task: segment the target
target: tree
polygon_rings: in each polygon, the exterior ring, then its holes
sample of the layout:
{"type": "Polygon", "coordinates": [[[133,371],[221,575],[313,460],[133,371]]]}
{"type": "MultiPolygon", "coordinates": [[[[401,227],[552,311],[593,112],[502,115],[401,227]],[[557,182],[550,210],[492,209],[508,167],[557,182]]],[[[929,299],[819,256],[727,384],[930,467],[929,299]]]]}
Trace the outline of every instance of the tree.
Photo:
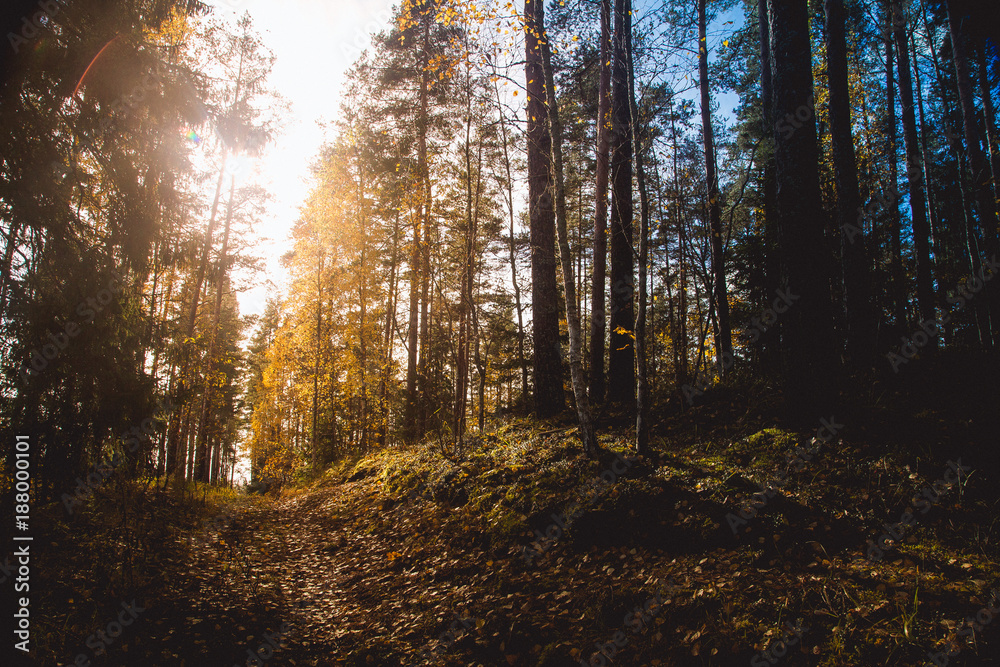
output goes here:
{"type": "Polygon", "coordinates": [[[706,201],[710,224],[715,305],[717,316],[718,336],[716,342],[717,363],[719,368],[727,368],[723,361],[732,358],[732,336],[723,244],[718,182],[712,121],[710,86],[708,74],[708,60],[706,0],[698,0],[698,54],[700,95],[707,192],[706,201]]]}
{"type": "Polygon", "coordinates": [[[409,152],[415,142],[415,154],[405,156],[414,163],[407,171],[412,176],[414,191],[409,198],[412,205],[409,271],[409,303],[406,345],[407,351],[406,398],[403,429],[407,440],[415,441],[423,435],[427,427],[427,406],[432,394],[428,365],[431,342],[431,245],[437,233],[433,210],[434,202],[430,167],[431,141],[435,133],[439,136],[450,135],[445,117],[453,69],[461,57],[453,43],[461,31],[459,27],[438,19],[450,10],[448,4],[439,0],[424,3],[408,0],[400,6],[396,26],[380,40],[379,85],[376,96],[384,99],[384,107],[398,122],[395,135],[405,139],[409,152]]]}
{"type": "MultiPolygon", "coordinates": [[[[927,220],[925,191],[922,179],[921,158],[915,118],[913,89],[911,79],[906,20],[893,20],[893,38],[896,46],[898,78],[907,164],[907,178],[909,186],[912,227],[916,260],[916,287],[918,307],[921,321],[935,321],[935,310],[932,269],[930,257],[930,227],[927,220]]],[[[895,0],[892,6],[893,15],[904,16],[899,0],[895,0]]]]}
{"type": "Polygon", "coordinates": [[[552,200],[553,180],[551,165],[551,139],[545,97],[544,77],[540,42],[543,32],[543,9],[541,0],[525,0],[525,68],[527,103],[527,146],[532,285],[532,318],[534,353],[534,409],[539,417],[550,417],[564,408],[563,375],[559,335],[559,315],[555,260],[555,213],[552,200]]]}
{"type": "Polygon", "coordinates": [[[610,221],[610,260],[611,264],[610,321],[610,339],[607,402],[632,412],[635,404],[635,369],[633,293],[634,289],[633,258],[632,147],[628,55],[631,48],[631,0],[615,0],[614,45],[612,59],[612,128],[610,140],[611,159],[612,203],[610,221]]]}
{"type": "Polygon", "coordinates": [[[864,365],[873,360],[875,323],[870,307],[871,295],[868,288],[870,283],[864,229],[857,226],[857,211],[862,210],[852,130],[846,39],[846,17],[843,0],[826,0],[824,5],[827,27],[827,59],[830,100],[829,105],[831,141],[837,193],[837,226],[840,232],[844,291],[844,307],[847,325],[847,347],[849,358],[864,365]]]}
{"type": "MultiPolygon", "coordinates": [[[[758,0],[757,4],[760,65],[760,84],[763,152],[762,193],[763,232],[765,251],[765,291],[767,295],[775,294],[781,283],[782,264],[778,250],[777,190],[775,176],[776,171],[773,144],[773,135],[775,124],[772,75],[772,61],[770,49],[770,30],[768,16],[768,0],[758,0]]],[[[773,362],[777,359],[780,321],[761,336],[766,361],[773,362]]]]}
{"type": "Polygon", "coordinates": [[[499,86],[493,87],[497,98],[499,116],[501,159],[503,170],[503,176],[497,176],[498,183],[503,190],[508,216],[508,252],[517,323],[517,342],[518,360],[521,371],[521,408],[523,412],[528,412],[528,367],[524,350],[525,336],[520,286],[517,269],[517,244],[515,233],[514,183],[509,148],[511,142],[506,119],[500,99],[499,86]]]}
{"type": "Polygon", "coordinates": [[[797,418],[812,421],[831,404],[834,363],[832,339],[832,305],[823,246],[823,232],[826,216],[822,206],[818,175],[818,153],[815,121],[811,114],[798,128],[787,122],[802,108],[811,109],[813,102],[811,59],[806,0],[768,0],[771,45],[774,110],[779,122],[775,124],[774,143],[781,252],[788,276],[788,290],[798,298],[785,314],[787,325],[784,330],[786,401],[797,418]]]}
{"type": "MultiPolygon", "coordinates": [[[[971,78],[964,33],[961,26],[965,13],[957,0],[947,0],[946,3],[959,101],[962,114],[964,132],[978,216],[987,252],[994,256],[1000,253],[1000,242],[997,235],[997,217],[994,199],[990,190],[990,178],[989,169],[981,148],[978,117],[974,104],[971,78]]],[[[995,282],[986,288],[989,299],[992,341],[986,339],[987,346],[992,347],[1000,334],[1000,291],[995,282]]]]}
{"type": "Polygon", "coordinates": [[[551,137],[551,154],[556,203],[557,226],[569,335],[569,350],[571,378],[579,425],[580,437],[585,453],[592,456],[596,454],[597,447],[592,424],[582,361],[582,330],[576,296],[576,288],[573,275],[573,263],[569,245],[564,182],[562,144],[562,131],[560,123],[558,102],[552,71],[549,40],[544,31],[544,17],[542,5],[539,1],[535,7],[534,23],[541,33],[540,47],[546,94],[548,123],[551,137]]]}
{"type": "Polygon", "coordinates": [[[590,344],[590,374],[589,395],[594,404],[603,402],[605,393],[605,352],[606,318],[605,307],[607,256],[607,199],[611,120],[610,116],[610,89],[612,46],[611,21],[611,0],[601,0],[600,7],[601,22],[600,35],[600,63],[598,112],[596,123],[597,133],[595,203],[590,344]]]}
{"type": "Polygon", "coordinates": [[[647,268],[649,261],[649,205],[643,155],[643,140],[646,124],[641,122],[635,95],[635,73],[633,53],[631,47],[628,52],[629,90],[630,113],[633,120],[632,131],[635,148],[635,159],[637,182],[640,198],[640,217],[639,262],[639,291],[638,306],[634,328],[635,332],[636,365],[637,373],[636,400],[636,440],[635,447],[638,454],[647,453],[649,444],[649,411],[651,399],[648,367],[646,330],[647,326],[647,268]]]}
{"type": "Polygon", "coordinates": [[[891,36],[893,19],[891,10],[892,6],[891,0],[886,0],[885,23],[886,28],[885,51],[887,143],[889,181],[886,190],[888,194],[888,221],[890,245],[890,287],[893,318],[896,331],[902,335],[906,326],[906,288],[902,257],[901,227],[898,200],[895,194],[898,187],[897,144],[897,127],[895,97],[894,57],[893,40],[891,36]]]}

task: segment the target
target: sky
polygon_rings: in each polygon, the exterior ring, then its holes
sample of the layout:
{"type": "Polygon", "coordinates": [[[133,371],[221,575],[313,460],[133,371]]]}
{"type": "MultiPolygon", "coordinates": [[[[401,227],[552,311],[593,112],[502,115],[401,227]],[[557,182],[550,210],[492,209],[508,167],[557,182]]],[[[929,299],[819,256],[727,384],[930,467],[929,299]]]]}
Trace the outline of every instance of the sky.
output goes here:
{"type": "Polygon", "coordinates": [[[288,237],[311,187],[309,168],[327,136],[320,123],[335,120],[339,109],[339,95],[347,70],[370,43],[370,36],[386,28],[391,16],[392,0],[210,0],[217,16],[232,22],[245,11],[250,13],[257,31],[276,57],[270,85],[290,103],[281,133],[258,163],[261,184],[273,197],[264,220],[256,230],[260,239],[254,250],[267,260],[265,275],[252,282],[257,286],[239,296],[242,314],[262,314],[269,289],[275,293],[284,287],[286,278],[279,257],[290,248],[288,237]]]}

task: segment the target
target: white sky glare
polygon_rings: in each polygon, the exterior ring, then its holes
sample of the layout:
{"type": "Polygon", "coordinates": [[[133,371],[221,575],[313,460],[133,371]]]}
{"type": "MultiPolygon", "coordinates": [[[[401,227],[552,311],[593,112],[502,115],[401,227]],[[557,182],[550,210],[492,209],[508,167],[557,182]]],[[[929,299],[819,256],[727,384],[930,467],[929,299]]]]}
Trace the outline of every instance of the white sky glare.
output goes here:
{"type": "Polygon", "coordinates": [[[232,24],[245,11],[251,15],[255,29],[276,57],[270,80],[271,87],[291,105],[277,139],[259,161],[260,183],[272,196],[265,217],[255,229],[259,240],[253,251],[266,260],[265,276],[252,280],[257,287],[239,296],[242,314],[259,314],[263,312],[269,281],[279,289],[285,286],[286,275],[279,262],[281,255],[290,248],[289,233],[311,188],[310,167],[326,138],[318,122],[335,120],[339,112],[340,94],[348,70],[364,49],[369,48],[371,35],[387,28],[392,15],[393,0],[210,0],[217,16],[232,24]]]}

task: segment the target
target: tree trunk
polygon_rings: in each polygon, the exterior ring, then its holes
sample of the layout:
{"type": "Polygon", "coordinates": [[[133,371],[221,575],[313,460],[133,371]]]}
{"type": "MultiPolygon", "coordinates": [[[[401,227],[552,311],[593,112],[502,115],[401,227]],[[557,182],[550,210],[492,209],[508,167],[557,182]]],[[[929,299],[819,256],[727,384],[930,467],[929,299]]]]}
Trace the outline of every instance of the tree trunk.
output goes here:
{"type": "Polygon", "coordinates": [[[423,192],[422,214],[423,240],[420,250],[421,275],[420,292],[420,326],[417,365],[417,393],[416,400],[417,436],[422,437],[427,430],[427,409],[429,397],[428,376],[428,358],[431,347],[430,334],[431,301],[430,286],[431,278],[430,249],[433,238],[431,227],[432,193],[428,161],[427,134],[429,127],[428,105],[429,103],[428,92],[430,69],[430,14],[423,14],[421,18],[424,26],[422,58],[423,63],[422,70],[421,102],[418,132],[418,164],[423,192]]]}
{"type": "Polygon", "coordinates": [[[318,398],[322,329],[322,309],[323,303],[322,276],[324,264],[324,256],[321,251],[317,266],[316,283],[317,292],[315,342],[313,377],[312,415],[312,463],[313,469],[318,471],[321,460],[319,455],[318,432],[318,398]]]}
{"type": "Polygon", "coordinates": [[[925,118],[923,88],[921,83],[918,57],[915,36],[911,34],[910,41],[910,52],[913,60],[914,86],[918,112],[919,134],[921,149],[921,165],[927,198],[928,220],[931,238],[931,249],[936,259],[944,256],[940,246],[940,232],[935,204],[933,183],[930,173],[930,154],[927,139],[927,127],[925,118]]]}
{"type": "Polygon", "coordinates": [[[717,171],[714,143],[714,134],[711,113],[711,100],[708,75],[706,0],[698,0],[699,62],[699,80],[707,191],[707,207],[710,225],[714,289],[718,326],[718,336],[716,342],[716,359],[719,369],[728,367],[722,362],[732,357],[732,338],[725,266],[717,171]]]}
{"type": "MultiPolygon", "coordinates": [[[[420,343],[420,319],[421,301],[426,305],[426,293],[421,300],[422,275],[425,271],[423,258],[421,234],[427,223],[427,202],[424,197],[418,205],[413,221],[413,234],[410,258],[410,285],[407,345],[407,370],[406,401],[404,409],[404,439],[409,443],[415,442],[422,434],[418,428],[418,416],[421,399],[418,393],[418,347],[420,343]]],[[[418,145],[418,163],[417,168],[422,186],[427,179],[425,175],[427,154],[426,139],[428,120],[428,96],[429,74],[427,63],[427,46],[429,26],[425,23],[424,49],[421,61],[421,77],[418,102],[420,110],[416,125],[418,145]]]]}
{"type": "MultiPolygon", "coordinates": [[[[770,30],[767,9],[767,0],[757,0],[761,64],[761,94],[763,137],[765,156],[763,162],[763,219],[765,254],[765,293],[769,297],[777,292],[782,282],[781,278],[782,264],[779,254],[779,235],[777,227],[777,196],[773,142],[774,124],[772,70],[770,47],[770,30]]],[[[779,364],[780,319],[774,326],[768,327],[761,337],[762,368],[777,368],[779,364]]]]}
{"type": "MultiPolygon", "coordinates": [[[[187,400],[187,378],[189,370],[191,353],[190,344],[195,329],[197,312],[201,290],[207,268],[208,258],[214,235],[214,231],[225,171],[225,164],[229,154],[223,153],[223,165],[220,169],[201,256],[193,290],[192,302],[182,354],[182,361],[176,397],[178,403],[187,400]]],[[[167,473],[176,472],[176,480],[179,485],[185,480],[184,462],[180,455],[181,440],[183,436],[182,427],[179,417],[173,423],[170,430],[171,435],[169,439],[175,452],[173,460],[182,463],[167,473]]]]}
{"type": "Polygon", "coordinates": [[[599,99],[598,103],[594,230],[590,346],[590,376],[589,395],[592,402],[598,404],[604,402],[605,388],[605,346],[606,324],[605,301],[607,261],[607,224],[608,210],[607,201],[608,189],[610,113],[611,43],[611,0],[601,0],[601,29],[599,99]]]}
{"type": "Polygon", "coordinates": [[[224,288],[226,283],[228,246],[230,234],[234,201],[235,179],[233,178],[227,204],[223,240],[216,283],[216,298],[211,329],[209,350],[206,359],[206,367],[203,371],[204,377],[200,424],[198,433],[195,478],[204,482],[209,481],[208,455],[207,448],[208,426],[214,382],[212,381],[215,370],[215,356],[219,335],[219,326],[224,288]]]}
{"type": "Polygon", "coordinates": [[[635,73],[633,52],[629,42],[628,61],[630,86],[629,97],[635,152],[635,162],[640,201],[639,269],[638,274],[639,289],[638,308],[635,323],[636,368],[637,372],[636,409],[636,452],[642,454],[648,452],[649,442],[649,418],[650,398],[648,374],[646,336],[647,278],[649,235],[649,206],[642,153],[643,128],[646,126],[640,120],[635,95],[635,73]]]}
{"type": "Polygon", "coordinates": [[[360,446],[363,451],[369,451],[370,443],[369,395],[368,378],[368,348],[369,344],[367,326],[368,303],[367,294],[367,257],[368,223],[365,190],[365,177],[364,164],[355,146],[355,156],[358,172],[357,181],[358,233],[360,237],[360,246],[357,278],[358,282],[358,299],[359,311],[358,334],[358,365],[360,380],[360,414],[361,435],[360,446]]]}
{"type": "Polygon", "coordinates": [[[14,251],[18,244],[18,240],[20,233],[21,220],[14,220],[10,222],[10,227],[5,233],[6,240],[4,254],[2,261],[2,267],[0,267],[0,318],[6,314],[6,307],[8,300],[9,289],[11,284],[11,273],[14,251]]]}
{"type": "Polygon", "coordinates": [[[552,141],[548,124],[548,112],[545,105],[542,56],[540,49],[543,9],[541,0],[525,0],[525,29],[526,57],[525,66],[527,102],[527,153],[532,279],[532,319],[534,338],[534,409],[539,418],[549,417],[561,411],[564,407],[562,355],[559,338],[559,310],[556,277],[554,214],[552,196],[553,178],[550,166],[552,141]]]}
{"type": "MultiPolygon", "coordinates": [[[[508,148],[508,137],[505,120],[501,112],[500,120],[501,138],[501,144],[506,180],[504,189],[509,221],[509,242],[508,247],[517,319],[518,335],[517,344],[518,360],[521,371],[521,390],[520,407],[522,412],[527,413],[528,409],[528,367],[524,351],[525,335],[523,321],[523,311],[521,303],[521,292],[518,280],[516,262],[515,219],[513,197],[513,179],[508,148]]],[[[499,87],[495,87],[499,106],[501,104],[499,87]]]]}
{"type": "Polygon", "coordinates": [[[905,333],[907,304],[904,272],[902,262],[901,229],[898,200],[898,182],[896,136],[897,132],[895,105],[895,91],[893,41],[890,36],[892,25],[891,2],[887,2],[885,18],[886,24],[886,82],[888,154],[889,158],[889,182],[887,192],[887,202],[890,245],[890,258],[891,290],[894,325],[896,332],[901,335],[905,333]]]}
{"type": "MultiPolygon", "coordinates": [[[[681,213],[680,196],[679,173],[677,154],[679,144],[676,126],[676,114],[671,110],[670,122],[673,149],[672,153],[674,213],[674,220],[678,235],[677,256],[679,285],[678,289],[677,332],[676,341],[678,361],[676,372],[676,383],[678,391],[682,391],[688,380],[688,328],[687,282],[686,267],[684,255],[686,244],[686,231],[685,222],[681,213]]],[[[686,402],[682,402],[681,406],[686,406],[686,402]]]]}
{"type": "Polygon", "coordinates": [[[193,335],[201,290],[207,267],[210,249],[212,245],[217,213],[224,177],[227,154],[223,154],[223,165],[220,170],[206,233],[200,261],[193,290],[192,302],[186,335],[190,338],[193,335]]]}
{"type": "Polygon", "coordinates": [[[857,213],[861,206],[855,151],[852,137],[844,6],[842,0],[826,0],[825,9],[827,28],[827,54],[829,85],[829,104],[832,151],[836,182],[838,226],[840,231],[847,331],[847,350],[850,358],[867,366],[874,357],[874,324],[869,314],[870,295],[867,289],[870,279],[865,251],[864,231],[856,225],[857,213]]]}
{"type": "Polygon", "coordinates": [[[988,74],[985,45],[981,44],[977,50],[980,90],[982,98],[985,127],[985,135],[992,179],[994,201],[1000,201],[1000,151],[998,151],[994,108],[988,74]]]}
{"type": "Polygon", "coordinates": [[[575,291],[572,257],[569,245],[563,169],[562,133],[551,65],[550,49],[544,27],[542,4],[538,2],[535,6],[536,25],[542,35],[540,45],[548,111],[547,115],[551,139],[551,153],[555,192],[558,239],[563,279],[569,335],[569,353],[571,378],[579,424],[580,437],[585,453],[593,456],[596,452],[596,442],[593,430],[582,362],[582,331],[575,291]]]}
{"type": "Polygon", "coordinates": [[[387,302],[383,335],[383,348],[382,369],[379,388],[380,412],[380,430],[378,439],[380,447],[386,447],[389,423],[388,388],[393,359],[394,339],[392,335],[395,325],[397,294],[397,280],[399,217],[400,213],[397,208],[394,217],[390,258],[390,274],[387,292],[387,302]]]}
{"type": "Polygon", "coordinates": [[[610,223],[611,293],[610,341],[607,402],[631,412],[635,406],[634,312],[633,307],[634,278],[633,273],[633,233],[631,116],[629,100],[628,53],[631,40],[631,0],[615,0],[615,28],[612,76],[612,113],[611,158],[612,203],[610,223]]]}
{"type": "Polygon", "coordinates": [[[802,123],[803,109],[814,109],[807,0],[769,0],[769,18],[773,67],[774,108],[778,122],[775,126],[775,158],[781,249],[788,274],[790,292],[797,297],[784,316],[789,324],[785,329],[787,347],[786,400],[795,415],[811,422],[830,407],[833,397],[834,349],[832,339],[832,306],[828,277],[823,272],[829,265],[824,256],[823,230],[826,226],[819,185],[816,127],[812,112],[802,123]]]}
{"type": "MultiPolygon", "coordinates": [[[[959,14],[956,0],[947,0],[946,2],[959,100],[962,112],[964,132],[966,141],[973,187],[977,204],[979,221],[985,241],[986,250],[992,257],[1000,253],[1000,245],[997,238],[997,218],[993,196],[989,183],[990,175],[981,147],[977,113],[975,107],[964,36],[961,26],[963,15],[959,14]]],[[[986,293],[989,304],[990,338],[984,342],[992,348],[1000,333],[1000,289],[994,281],[987,284],[986,293]]]]}
{"type": "Polygon", "coordinates": [[[413,219],[413,225],[410,258],[410,284],[408,318],[407,341],[406,401],[404,409],[404,439],[411,443],[418,439],[416,428],[417,398],[417,358],[419,323],[419,305],[421,254],[420,250],[421,228],[420,220],[421,218],[420,205],[413,219]]]}
{"type": "MultiPolygon", "coordinates": [[[[906,20],[893,22],[893,35],[897,52],[898,78],[905,146],[907,158],[907,176],[909,187],[911,215],[916,261],[916,283],[917,302],[921,320],[930,322],[935,320],[935,309],[932,270],[930,258],[930,231],[926,213],[926,198],[919,165],[921,161],[920,148],[917,135],[907,39],[906,20]]],[[[895,0],[893,12],[902,15],[901,5],[895,0]]]]}
{"type": "MultiPolygon", "coordinates": [[[[937,83],[942,94],[942,102],[944,113],[945,132],[952,150],[957,154],[959,195],[961,199],[964,226],[960,229],[967,266],[977,276],[981,268],[978,239],[976,238],[975,223],[970,200],[972,188],[968,187],[966,166],[967,160],[961,144],[947,120],[951,100],[947,94],[951,89],[944,80],[938,56],[934,48],[935,40],[934,28],[928,19],[925,0],[920,0],[922,19],[937,83]]],[[[972,305],[980,345],[987,346],[991,336],[989,324],[989,309],[983,299],[975,301],[972,305]]]]}

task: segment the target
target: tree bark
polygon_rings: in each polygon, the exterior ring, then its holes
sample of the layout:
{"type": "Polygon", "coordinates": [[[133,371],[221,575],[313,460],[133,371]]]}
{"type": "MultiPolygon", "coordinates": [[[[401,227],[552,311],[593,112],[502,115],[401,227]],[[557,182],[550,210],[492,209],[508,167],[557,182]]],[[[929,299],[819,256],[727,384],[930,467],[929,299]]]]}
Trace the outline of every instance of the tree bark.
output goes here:
{"type": "Polygon", "coordinates": [[[892,1],[886,3],[886,44],[885,48],[886,70],[887,129],[889,164],[889,181],[886,200],[887,202],[890,245],[890,259],[891,291],[894,327],[899,334],[905,333],[907,304],[904,272],[902,262],[901,227],[898,200],[897,146],[896,142],[897,128],[895,105],[895,89],[893,41],[891,36],[893,19],[891,15],[892,1]]]}
{"type": "Polygon", "coordinates": [[[769,19],[773,68],[774,108],[778,121],[775,126],[775,160],[781,248],[789,280],[788,290],[798,298],[788,308],[785,340],[788,365],[786,373],[786,402],[795,415],[810,422],[830,407],[833,397],[834,348],[832,342],[832,306],[828,276],[823,274],[829,265],[824,256],[823,231],[826,225],[818,179],[818,151],[814,113],[807,0],[769,0],[769,19]]]}
{"type": "MultiPolygon", "coordinates": [[[[677,256],[679,285],[678,289],[679,300],[677,315],[677,341],[679,362],[676,371],[676,383],[678,391],[682,391],[688,380],[688,327],[687,278],[685,258],[686,238],[686,224],[681,212],[679,174],[679,168],[677,156],[679,144],[676,126],[676,115],[672,112],[670,117],[672,142],[673,146],[672,156],[674,200],[674,219],[678,234],[677,256]]],[[[686,406],[686,401],[680,404],[686,406]]]]}
{"type": "MultiPolygon", "coordinates": [[[[775,121],[773,107],[772,61],[770,49],[770,31],[767,6],[767,0],[757,0],[761,65],[761,99],[764,149],[763,170],[763,219],[765,254],[765,292],[768,297],[776,293],[781,284],[782,263],[778,252],[779,240],[777,213],[777,191],[775,177],[775,165],[773,145],[773,136],[775,121]]],[[[761,334],[762,368],[777,368],[779,364],[780,320],[761,334]]]]}
{"type": "Polygon", "coordinates": [[[977,50],[980,91],[982,97],[983,113],[985,124],[985,137],[992,179],[994,201],[1000,201],[1000,151],[997,146],[997,132],[994,108],[988,74],[985,45],[981,44],[977,50]]]}
{"type": "Polygon", "coordinates": [[[718,326],[718,336],[716,342],[716,362],[720,369],[729,367],[722,362],[732,357],[732,338],[725,266],[716,159],[715,153],[708,71],[706,0],[698,0],[699,68],[700,95],[707,192],[707,208],[710,226],[714,292],[718,326]]]}
{"type": "MultiPolygon", "coordinates": [[[[406,403],[404,409],[404,439],[412,444],[422,435],[418,427],[421,398],[418,393],[418,378],[419,370],[418,347],[420,343],[420,324],[421,302],[426,306],[427,295],[422,293],[424,267],[421,234],[426,235],[426,219],[429,214],[426,198],[422,198],[413,221],[413,235],[410,256],[410,286],[407,343],[406,403]]],[[[428,180],[425,174],[427,151],[426,139],[427,129],[429,72],[427,64],[427,48],[429,25],[424,25],[424,48],[421,60],[421,76],[418,101],[419,113],[416,125],[418,145],[418,169],[421,186],[428,180]]],[[[424,310],[424,322],[427,315],[424,310]]]]}
{"type": "Polygon", "coordinates": [[[312,463],[314,470],[317,470],[320,462],[318,440],[318,400],[321,340],[322,334],[322,276],[324,261],[322,250],[318,261],[316,285],[317,292],[316,315],[315,344],[313,376],[312,417],[312,463]]]}
{"type": "MultiPolygon", "coordinates": [[[[963,244],[964,258],[969,268],[974,274],[978,275],[981,267],[981,261],[971,201],[972,193],[967,181],[967,160],[961,144],[948,121],[944,120],[946,136],[953,151],[957,154],[959,195],[961,199],[964,226],[960,229],[963,244]]],[[[933,26],[928,19],[925,0],[919,1],[925,33],[937,83],[942,94],[942,103],[946,120],[950,115],[949,110],[951,100],[947,94],[950,90],[942,75],[943,70],[934,47],[936,40],[933,26]]],[[[989,309],[984,300],[976,300],[972,305],[980,345],[987,346],[991,336],[989,325],[989,309]]]]}
{"type": "Polygon", "coordinates": [[[525,66],[527,100],[527,153],[532,279],[532,319],[534,339],[534,410],[539,417],[549,417],[561,411],[565,405],[561,348],[559,338],[559,313],[555,253],[555,215],[552,198],[553,180],[550,162],[552,142],[545,103],[545,90],[541,46],[543,8],[541,0],[525,0],[526,61],[525,66]]]}
{"type": "Polygon", "coordinates": [[[829,105],[832,152],[836,182],[838,227],[840,231],[844,290],[844,302],[847,327],[847,350],[850,358],[868,366],[874,355],[874,324],[869,314],[870,295],[867,289],[870,279],[865,251],[864,230],[856,224],[858,210],[862,209],[852,132],[848,75],[845,16],[843,0],[825,0],[825,11],[827,26],[827,55],[829,86],[829,105]]]}
{"type": "Polygon", "coordinates": [[[216,283],[216,297],[212,323],[210,343],[204,371],[204,378],[199,433],[196,450],[197,456],[196,478],[204,482],[209,481],[208,454],[206,442],[213,389],[212,377],[215,371],[215,356],[219,335],[219,327],[222,304],[222,298],[227,276],[227,258],[234,202],[235,182],[233,177],[228,198],[222,246],[216,283]]]}
{"type": "Polygon", "coordinates": [[[590,376],[589,395],[592,402],[598,404],[604,401],[606,382],[604,366],[606,325],[605,300],[607,261],[607,227],[608,207],[607,202],[608,188],[610,115],[611,41],[611,0],[601,0],[601,32],[599,93],[597,125],[597,141],[595,187],[595,214],[594,225],[591,322],[590,339],[590,376]]]}
{"type": "MultiPolygon", "coordinates": [[[[959,100],[962,112],[964,130],[974,191],[977,204],[979,221],[984,238],[987,252],[993,257],[1000,252],[997,235],[997,217],[993,195],[989,184],[990,174],[981,148],[978,118],[973,98],[971,79],[964,35],[961,25],[964,16],[960,13],[957,0],[947,0],[946,2],[959,100]]],[[[1000,336],[1000,287],[993,281],[987,284],[986,293],[989,303],[990,339],[983,342],[991,348],[1000,336]]]]}
{"type": "Polygon", "coordinates": [[[386,447],[389,422],[388,387],[393,357],[394,340],[392,335],[395,324],[397,292],[397,275],[399,224],[399,212],[397,208],[393,221],[390,260],[390,273],[387,291],[387,301],[383,335],[383,346],[382,369],[379,385],[380,421],[378,440],[380,447],[386,447]]]}
{"type": "Polygon", "coordinates": [[[615,0],[615,28],[612,76],[612,113],[611,158],[612,203],[610,225],[611,294],[610,340],[607,401],[631,413],[635,405],[634,313],[632,166],[631,119],[629,99],[628,54],[631,37],[631,0],[615,0]]]}
{"type": "Polygon", "coordinates": [[[540,45],[548,111],[547,116],[551,139],[551,160],[555,190],[557,226],[569,335],[569,353],[571,378],[579,425],[579,434],[585,453],[592,456],[596,453],[596,442],[593,429],[582,361],[582,331],[573,274],[573,261],[569,245],[563,168],[562,133],[552,70],[550,50],[547,36],[544,32],[544,23],[541,1],[535,6],[537,27],[541,33],[540,45]]]}
{"type": "Polygon", "coordinates": [[[914,91],[916,99],[918,112],[918,124],[921,149],[921,165],[927,198],[928,220],[931,238],[931,249],[937,259],[943,256],[940,246],[940,233],[935,204],[933,183],[930,173],[930,154],[927,139],[927,129],[924,106],[924,92],[921,82],[919,64],[915,36],[911,34],[910,41],[910,51],[912,59],[915,86],[914,91]]]}
{"type": "Polygon", "coordinates": [[[428,92],[430,69],[430,26],[433,14],[424,12],[421,17],[424,26],[422,60],[422,95],[419,126],[418,151],[419,168],[423,193],[422,217],[423,233],[423,241],[421,246],[420,323],[418,356],[417,363],[417,394],[416,399],[417,433],[419,438],[428,430],[427,413],[429,394],[428,359],[431,346],[430,336],[431,332],[430,325],[432,297],[430,293],[431,274],[430,249],[436,233],[432,234],[432,191],[428,161],[427,134],[430,122],[428,112],[429,97],[428,92]]]}
{"type": "MultiPolygon", "coordinates": [[[[917,303],[921,321],[935,321],[935,309],[932,270],[930,255],[930,230],[926,214],[926,199],[922,177],[920,148],[917,135],[906,26],[906,20],[893,21],[893,36],[897,52],[898,78],[907,164],[907,178],[909,186],[911,216],[916,262],[916,283],[917,303]]],[[[893,12],[902,16],[902,6],[895,0],[893,12]]]]}
{"type": "Polygon", "coordinates": [[[635,151],[635,160],[637,183],[640,199],[640,224],[638,280],[639,284],[638,307],[635,323],[635,341],[637,380],[636,403],[636,452],[642,454],[648,452],[649,442],[649,418],[650,398],[648,374],[646,336],[647,276],[649,237],[649,206],[642,153],[643,125],[640,121],[635,96],[635,72],[633,51],[629,42],[628,63],[630,87],[629,96],[635,151]]]}

